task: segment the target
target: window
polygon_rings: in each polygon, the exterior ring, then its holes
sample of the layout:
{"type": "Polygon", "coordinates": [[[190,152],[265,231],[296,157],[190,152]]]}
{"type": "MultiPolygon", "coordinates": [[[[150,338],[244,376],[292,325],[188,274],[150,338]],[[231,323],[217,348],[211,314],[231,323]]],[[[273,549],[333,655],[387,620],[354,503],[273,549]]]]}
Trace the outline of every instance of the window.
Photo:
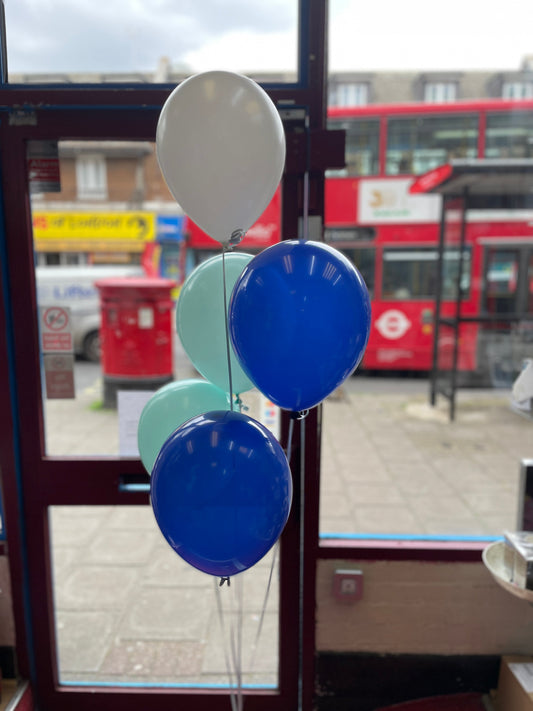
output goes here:
{"type": "Polygon", "coordinates": [[[454,101],[457,97],[457,85],[453,82],[431,82],[424,85],[424,101],[428,103],[442,103],[454,101]]]}
{"type": "Polygon", "coordinates": [[[78,199],[94,200],[107,198],[107,181],[106,162],[104,156],[100,155],[83,155],[76,158],[76,170],[77,192],[78,199]]]}
{"type": "Polygon", "coordinates": [[[388,130],[386,164],[386,173],[390,175],[397,174],[420,174],[447,162],[453,158],[476,158],[478,136],[477,117],[473,115],[449,115],[443,116],[395,118],[388,121],[388,130]]]}
{"type": "Polygon", "coordinates": [[[203,3],[164,3],[154,0],[133,4],[128,0],[69,7],[69,13],[61,13],[64,3],[60,0],[49,0],[42,17],[32,12],[21,2],[3,2],[10,41],[7,45],[7,63],[10,83],[102,83],[121,82],[131,84],[168,83],[175,84],[190,74],[213,69],[243,72],[244,68],[250,76],[261,73],[284,72],[283,82],[293,82],[298,74],[299,48],[299,25],[298,2],[294,0],[266,4],[260,0],[248,0],[240,12],[224,3],[216,3],[212,12],[205,13],[203,3]],[[24,37],[33,37],[29,47],[24,47],[24,37]],[[176,43],[178,35],[188,40],[176,43]],[[62,23],[56,22],[62,14],[62,23]]]}
{"type": "MultiPolygon", "coordinates": [[[[346,168],[341,171],[334,171],[338,175],[354,175],[361,176],[379,174],[379,122],[376,118],[369,120],[333,120],[329,122],[329,129],[344,129],[346,133],[346,145],[345,152],[346,168]]],[[[333,171],[329,171],[327,175],[334,175],[333,171]]]]}
{"type": "Polygon", "coordinates": [[[42,252],[37,254],[37,261],[38,265],[53,265],[62,266],[81,265],[87,263],[87,255],[83,253],[59,252],[42,252]]]}
{"type": "Polygon", "coordinates": [[[487,120],[485,154],[486,158],[524,158],[533,156],[533,112],[513,112],[502,114],[487,114],[487,120]]]}
{"type": "Polygon", "coordinates": [[[516,81],[512,82],[504,82],[502,89],[502,98],[506,99],[515,100],[525,99],[533,97],[533,82],[529,81],[516,81]]]}
{"type": "Polygon", "coordinates": [[[507,249],[495,248],[488,250],[485,284],[485,308],[488,313],[512,313],[518,311],[518,282],[520,258],[519,249],[507,249]]]}
{"type": "MultiPolygon", "coordinates": [[[[433,299],[436,293],[437,265],[438,254],[435,249],[423,248],[414,249],[385,249],[383,255],[383,298],[400,300],[411,299],[433,299]]],[[[455,299],[459,262],[459,254],[457,250],[452,249],[445,252],[443,270],[443,299],[450,300],[455,299]]],[[[463,276],[462,291],[463,299],[467,297],[470,284],[470,253],[466,250],[463,254],[463,276]]]]}
{"type": "Polygon", "coordinates": [[[375,249],[366,247],[358,248],[343,248],[339,245],[336,247],[356,266],[364,280],[372,299],[374,293],[375,273],[375,249]]]}
{"type": "Polygon", "coordinates": [[[350,83],[341,83],[333,86],[330,91],[329,96],[329,106],[359,106],[368,104],[368,84],[360,82],[352,82],[350,83]]]}

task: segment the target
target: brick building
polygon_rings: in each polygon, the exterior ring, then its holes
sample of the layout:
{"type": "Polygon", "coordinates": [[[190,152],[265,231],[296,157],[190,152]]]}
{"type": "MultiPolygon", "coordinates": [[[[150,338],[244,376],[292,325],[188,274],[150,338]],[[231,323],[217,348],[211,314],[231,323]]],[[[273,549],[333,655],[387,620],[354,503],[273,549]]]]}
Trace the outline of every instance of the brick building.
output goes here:
{"type": "MultiPolygon", "coordinates": [[[[184,239],[181,210],[166,187],[157,163],[154,142],[127,142],[61,141],[57,152],[60,168],[60,189],[56,192],[34,192],[32,198],[35,246],[38,264],[119,263],[138,263],[146,253],[146,243],[158,244],[162,241],[172,244],[169,275],[177,276],[180,241],[184,239]],[[119,215],[121,219],[98,221],[90,217],[103,215],[119,215]],[[73,214],[81,216],[78,221],[62,219],[73,214]],[[95,226],[92,232],[87,229],[89,224],[95,226]],[[141,234],[135,227],[142,224],[141,234]]],[[[336,106],[420,102],[439,103],[486,98],[519,99],[533,97],[533,56],[527,56],[515,71],[392,71],[330,73],[328,84],[329,106],[336,106]]],[[[20,74],[11,76],[11,83],[160,83],[171,84],[180,82],[188,75],[176,69],[163,57],[153,73],[66,75],[20,74]]],[[[272,84],[294,80],[293,76],[276,73],[252,74],[259,83],[272,84]]]]}

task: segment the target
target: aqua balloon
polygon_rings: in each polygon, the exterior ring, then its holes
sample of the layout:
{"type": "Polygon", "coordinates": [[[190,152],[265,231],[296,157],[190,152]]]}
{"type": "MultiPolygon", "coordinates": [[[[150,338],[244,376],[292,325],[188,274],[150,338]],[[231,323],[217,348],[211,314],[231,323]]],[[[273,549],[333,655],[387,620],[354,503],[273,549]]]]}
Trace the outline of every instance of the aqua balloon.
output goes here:
{"type": "MultiPolygon", "coordinates": [[[[235,282],[252,258],[249,254],[234,252],[214,256],[201,264],[188,276],[182,287],[177,305],[176,318],[177,331],[184,349],[193,364],[200,374],[225,392],[229,392],[229,374],[224,301],[223,257],[225,262],[226,288],[228,303],[235,282]]],[[[238,394],[248,391],[254,386],[241,367],[230,344],[230,357],[233,393],[238,394]]]]}
{"type": "Polygon", "coordinates": [[[138,447],[142,462],[146,470],[150,474],[160,449],[170,434],[188,420],[195,416],[214,409],[219,410],[230,409],[230,402],[227,394],[208,381],[197,379],[188,379],[170,383],[159,389],[148,401],[143,409],[139,420],[137,433],[138,447]]]}
{"type": "Polygon", "coordinates": [[[292,498],[292,481],[288,461],[280,445],[272,433],[257,421],[242,413],[230,411],[212,411],[189,420],[166,440],[156,460],[151,477],[151,501],[156,521],[167,542],[178,555],[197,569],[214,576],[231,576],[250,568],[265,555],[279,538],[288,519],[292,498]]]}
{"type": "Polygon", "coordinates": [[[312,241],[287,240],[268,248],[253,258],[235,284],[229,308],[229,327],[232,343],[243,369],[255,386],[279,407],[296,412],[308,409],[318,404],[334,391],[358,365],[364,353],[370,332],[371,310],[369,294],[363,279],[354,265],[339,251],[323,243],[312,241]]]}

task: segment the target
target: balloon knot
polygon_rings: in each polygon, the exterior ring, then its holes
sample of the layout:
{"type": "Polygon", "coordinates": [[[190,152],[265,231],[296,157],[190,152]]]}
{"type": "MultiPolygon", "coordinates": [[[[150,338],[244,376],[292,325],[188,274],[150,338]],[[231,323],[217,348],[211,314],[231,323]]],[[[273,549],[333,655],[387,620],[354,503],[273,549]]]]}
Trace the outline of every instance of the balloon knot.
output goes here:
{"type": "Polygon", "coordinates": [[[241,229],[238,229],[233,231],[231,235],[229,240],[228,245],[233,246],[235,246],[239,244],[243,239],[245,235],[245,231],[241,229]]]}
{"type": "Polygon", "coordinates": [[[222,577],[220,578],[219,587],[222,587],[226,582],[229,588],[230,586],[230,577],[222,577]]]}
{"type": "Polygon", "coordinates": [[[240,412],[247,412],[249,409],[249,407],[245,405],[240,397],[241,396],[236,396],[235,401],[235,406],[238,407],[240,412]]]}
{"type": "Polygon", "coordinates": [[[309,408],[301,411],[294,411],[290,413],[290,415],[291,419],[300,420],[304,419],[308,416],[309,412],[309,408]]]}

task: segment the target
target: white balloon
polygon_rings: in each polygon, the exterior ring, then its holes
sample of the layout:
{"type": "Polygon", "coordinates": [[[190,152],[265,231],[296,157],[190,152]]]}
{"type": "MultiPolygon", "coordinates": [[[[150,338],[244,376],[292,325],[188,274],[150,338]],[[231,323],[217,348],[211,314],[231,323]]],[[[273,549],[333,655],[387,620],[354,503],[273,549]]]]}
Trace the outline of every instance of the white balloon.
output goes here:
{"type": "Polygon", "coordinates": [[[169,189],[186,214],[211,237],[224,244],[237,243],[260,216],[271,200],[281,179],[285,161],[285,139],[282,122],[275,106],[268,95],[257,83],[246,77],[226,71],[211,71],[189,77],[174,89],[163,106],[158,123],[156,137],[156,149],[159,165],[169,189]]]}

